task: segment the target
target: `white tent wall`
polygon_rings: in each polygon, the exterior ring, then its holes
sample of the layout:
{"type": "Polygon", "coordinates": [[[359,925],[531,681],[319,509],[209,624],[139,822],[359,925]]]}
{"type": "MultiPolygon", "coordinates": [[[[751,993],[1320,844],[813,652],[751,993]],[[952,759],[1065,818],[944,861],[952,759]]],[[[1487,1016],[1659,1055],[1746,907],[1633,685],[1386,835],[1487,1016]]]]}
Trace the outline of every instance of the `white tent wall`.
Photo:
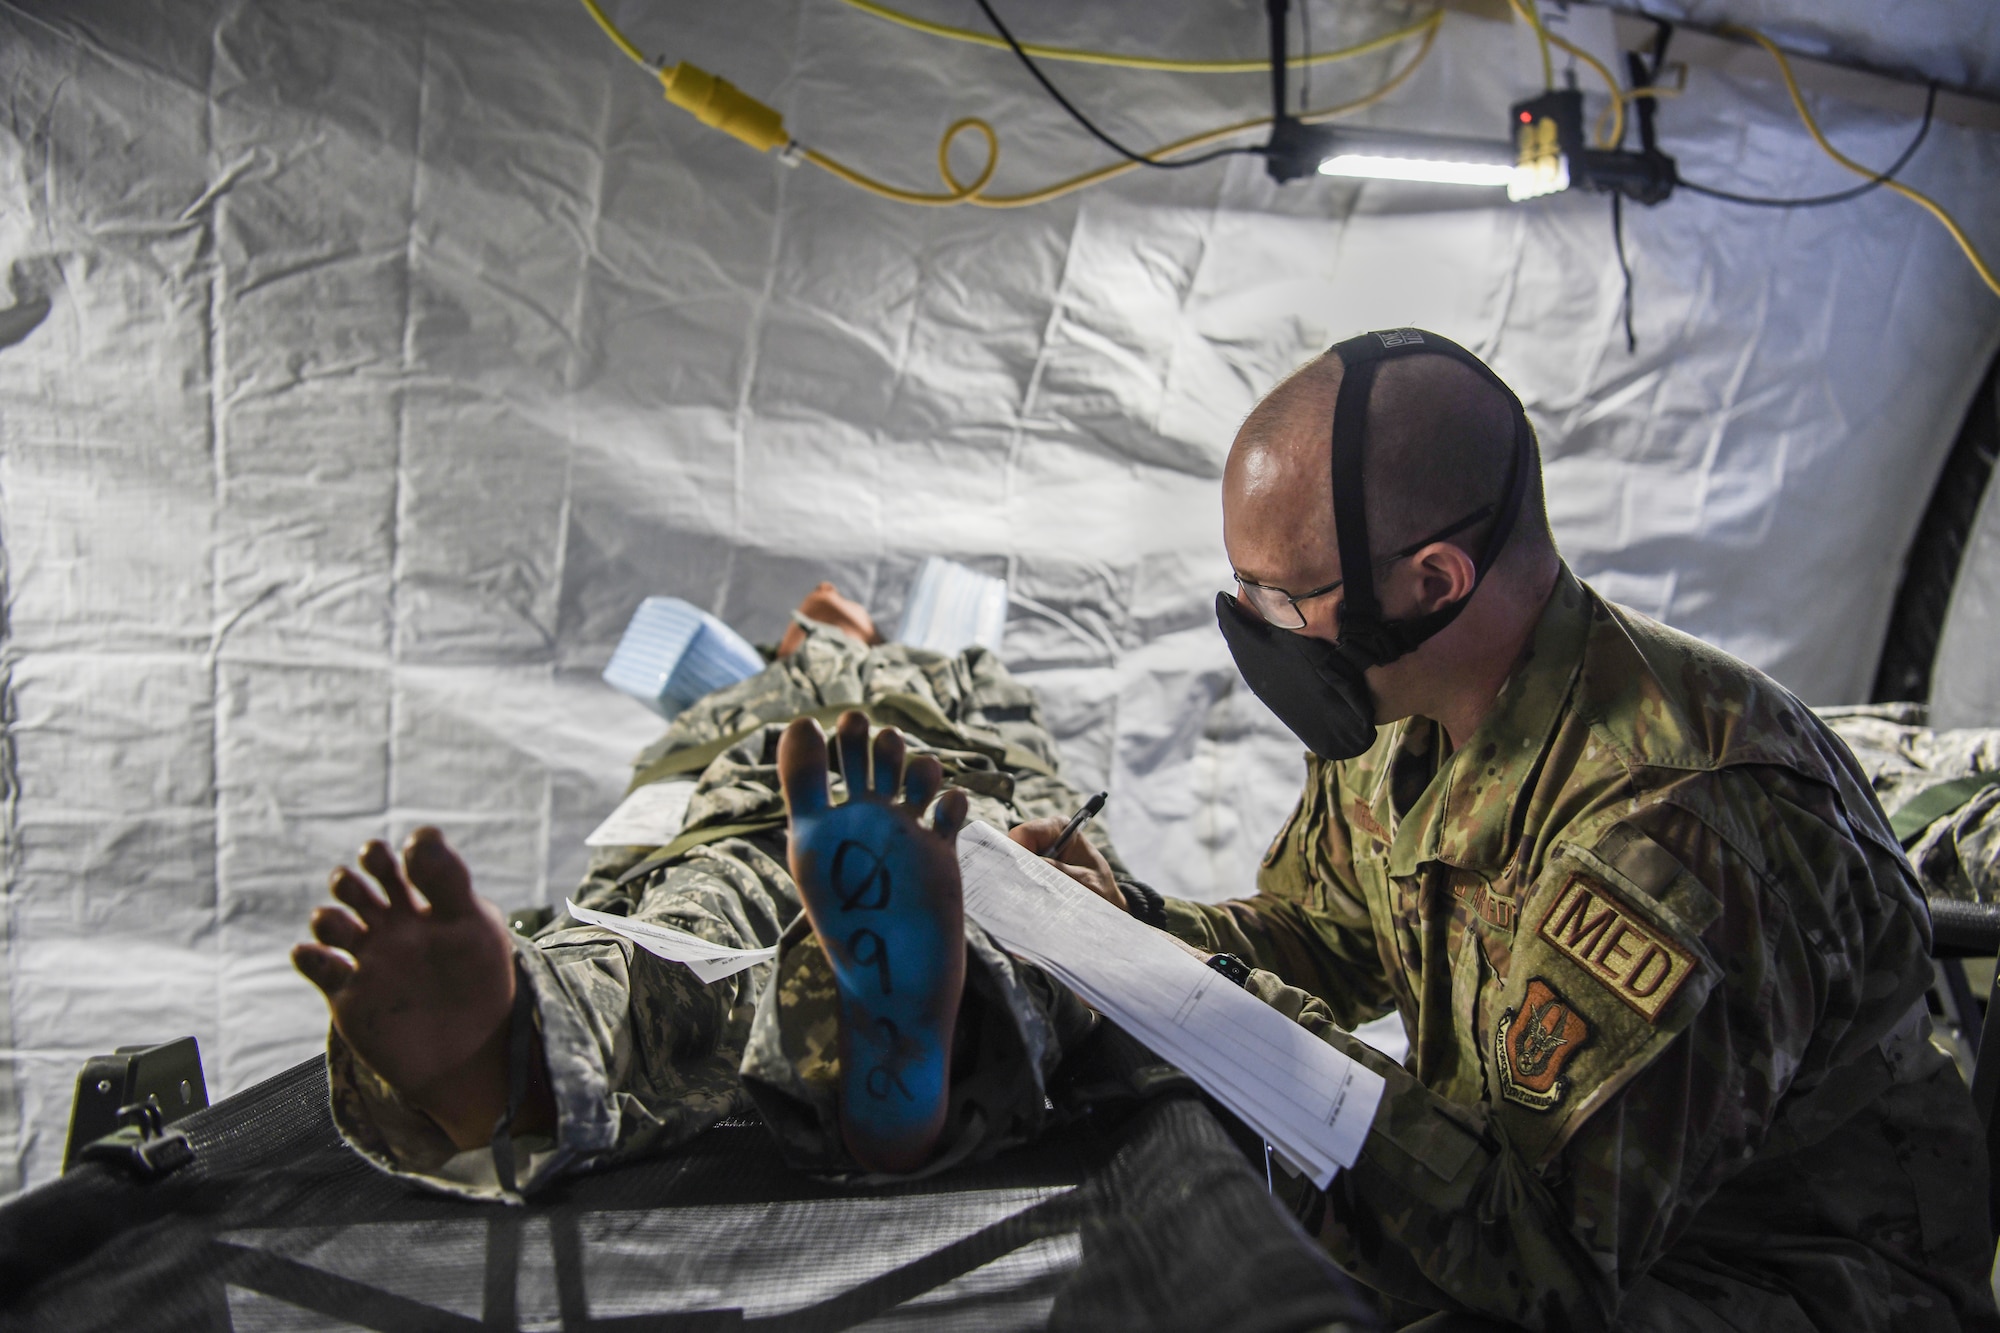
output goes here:
{"type": "MultiPolygon", "coordinates": [[[[1608,594],[1748,657],[1817,702],[1860,698],[1870,681],[1902,553],[2000,326],[2000,310],[1940,228],[1886,191],[1829,210],[1749,211],[1688,196],[1626,214],[1639,351],[1625,352],[1606,202],[1570,195],[1510,209],[1441,189],[1268,182],[1254,158],[1143,176],[1018,212],[909,209],[755,153],[678,112],[566,1],[131,3],[0,3],[0,458],[0,539],[6,551],[6,894],[0,966],[0,1190],[54,1174],[79,1061],[110,1046],[196,1033],[218,1095],[312,1053],[324,1011],[285,959],[331,867],[367,839],[440,823],[503,905],[559,896],[657,721],[595,678],[642,595],[680,594],[767,640],[806,586],[830,576],[892,626],[918,561],[943,552],[1011,580],[1006,658],[1040,692],[1078,781],[1112,789],[1107,824],[1139,871],[1168,891],[1209,899],[1242,892],[1296,790],[1300,748],[1241,687],[1211,620],[1223,578],[1215,481],[1235,422],[1281,374],[1337,336],[1392,324],[1431,326],[1483,352],[1521,392],[1543,437],[1553,520],[1570,561],[1608,594]]],[[[610,8],[645,47],[699,63],[778,105],[801,139],[882,175],[927,189],[938,134],[961,114],[992,118],[1005,146],[997,189],[1028,188],[1105,160],[1005,55],[896,30],[831,0],[625,1],[610,8]]],[[[1845,184],[1800,130],[1779,85],[1695,74],[1661,127],[1690,177],[1776,193],[1845,184]]],[[[1378,123],[1498,136],[1502,107],[1540,86],[1524,31],[1454,13],[1419,75],[1371,115],[1378,123]]],[[[1038,40],[1185,54],[1261,54],[1259,3],[1073,4],[1011,0],[1003,11],[1038,40]]],[[[1116,134],[1146,145],[1263,110],[1264,83],[1059,67],[1054,74],[1116,134]]],[[[2000,143],[1941,123],[1908,173],[1999,252],[2000,143]]],[[[1991,77],[1992,23],[1935,3],[1908,58],[1991,77]]],[[[1892,160],[1914,126],[1828,100],[1827,130],[1863,161],[1892,160]]],[[[1423,11],[1314,3],[1315,45],[1359,40],[1423,11]]],[[[1319,105],[1365,91],[1408,57],[1409,48],[1314,72],[1319,105]]],[[[1859,2],[1796,7],[1822,35],[1872,31],[1859,2]]],[[[944,22],[978,23],[960,0],[907,0],[944,22]]]]}

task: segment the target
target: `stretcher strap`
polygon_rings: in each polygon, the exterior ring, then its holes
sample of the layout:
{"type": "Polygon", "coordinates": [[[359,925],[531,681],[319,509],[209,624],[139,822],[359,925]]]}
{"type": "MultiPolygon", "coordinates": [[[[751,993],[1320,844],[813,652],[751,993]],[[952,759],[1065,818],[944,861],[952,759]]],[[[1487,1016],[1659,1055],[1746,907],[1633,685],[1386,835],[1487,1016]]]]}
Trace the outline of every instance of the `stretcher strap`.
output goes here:
{"type": "Polygon", "coordinates": [[[869,704],[833,704],[772,722],[761,721],[729,735],[663,755],[637,771],[626,793],[666,778],[702,772],[721,754],[761,732],[767,725],[783,725],[808,716],[829,727],[847,711],[861,711],[875,726],[893,726],[934,744],[943,742],[952,747],[987,754],[1005,766],[1057,777],[1054,766],[1028,751],[997,738],[979,737],[949,718],[930,701],[910,693],[888,693],[869,704]]]}
{"type": "Polygon", "coordinates": [[[749,836],[782,828],[787,820],[781,814],[762,819],[722,825],[705,826],[682,834],[658,851],[650,855],[619,875],[615,883],[620,887],[626,887],[698,847],[729,838],[749,836]]]}
{"type": "Polygon", "coordinates": [[[1932,823],[1956,810],[1984,789],[2000,782],[2000,771],[1985,771],[1927,788],[1895,812],[1890,819],[1891,829],[1905,848],[1912,846],[1932,823]]]}

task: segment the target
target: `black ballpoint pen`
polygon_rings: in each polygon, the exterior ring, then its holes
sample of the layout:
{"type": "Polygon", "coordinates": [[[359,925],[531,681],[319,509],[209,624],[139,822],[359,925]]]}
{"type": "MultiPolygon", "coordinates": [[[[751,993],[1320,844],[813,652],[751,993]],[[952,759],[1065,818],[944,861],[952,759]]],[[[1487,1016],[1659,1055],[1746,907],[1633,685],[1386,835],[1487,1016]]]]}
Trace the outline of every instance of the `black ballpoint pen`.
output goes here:
{"type": "Polygon", "coordinates": [[[1071,841],[1090,820],[1100,813],[1108,799],[1108,793],[1101,791],[1088,799],[1080,809],[1068,822],[1056,840],[1042,855],[1051,859],[1058,857],[1071,841]]]}

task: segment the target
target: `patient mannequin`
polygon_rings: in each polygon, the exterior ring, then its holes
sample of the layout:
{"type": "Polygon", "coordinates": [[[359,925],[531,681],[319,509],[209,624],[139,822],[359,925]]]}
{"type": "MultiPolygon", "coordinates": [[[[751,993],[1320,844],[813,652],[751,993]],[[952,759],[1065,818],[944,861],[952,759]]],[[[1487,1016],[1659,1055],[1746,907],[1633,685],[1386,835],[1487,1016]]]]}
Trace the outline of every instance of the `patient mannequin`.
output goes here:
{"type": "MultiPolygon", "coordinates": [[[[863,713],[842,715],[834,738],[850,798],[836,806],[829,795],[829,742],[815,720],[802,718],[783,732],[777,764],[789,821],[788,860],[808,917],[832,967],[839,996],[842,1134],[856,1162],[878,1171],[912,1171],[930,1156],[944,1122],[952,1042],[965,968],[963,910],[954,842],[968,810],[964,791],[942,789],[942,768],[929,754],[906,759],[904,739],[891,728],[873,737],[863,713]]],[[[368,842],[358,859],[368,881],[345,866],[333,873],[330,890],[342,906],[317,908],[309,923],[315,942],[296,946],[292,961],[327,996],[334,1026],[356,1056],[465,1150],[490,1143],[508,1103],[510,1032],[518,982],[507,925],[499,909],[475,893],[470,873],[437,829],[425,827],[412,833],[399,857],[381,840],[368,842]]],[[[867,644],[881,641],[866,611],[823,582],[803,601],[799,614],[867,644]]],[[[537,1046],[513,1135],[553,1134],[556,1116],[545,1064],[537,1046]]],[[[794,625],[779,654],[797,651],[806,636],[794,625]]]]}
{"type": "MultiPolygon", "coordinates": [[[[892,728],[878,733],[871,747],[866,716],[850,711],[836,725],[843,773],[871,775],[839,806],[829,800],[827,739],[815,721],[803,718],[785,731],[778,760],[790,822],[790,866],[841,993],[842,1133],[856,1160],[874,1171],[909,1172],[927,1160],[943,1126],[952,1035],[964,979],[963,909],[954,842],[966,815],[966,794],[955,788],[938,795],[942,771],[928,755],[905,761],[903,740],[892,728]],[[928,827],[919,817],[936,802],[928,827]]],[[[316,942],[295,946],[294,963],[326,995],[336,1028],[361,1059],[465,1149],[487,1144],[507,1104],[510,1021],[517,983],[506,923],[496,906],[475,894],[467,869],[436,828],[413,832],[400,859],[381,841],[369,841],[359,857],[375,888],[344,866],[332,875],[332,894],[345,906],[317,908],[310,923],[316,942]]],[[[553,1133],[554,1108],[538,1052],[514,1133],[553,1133]]]]}

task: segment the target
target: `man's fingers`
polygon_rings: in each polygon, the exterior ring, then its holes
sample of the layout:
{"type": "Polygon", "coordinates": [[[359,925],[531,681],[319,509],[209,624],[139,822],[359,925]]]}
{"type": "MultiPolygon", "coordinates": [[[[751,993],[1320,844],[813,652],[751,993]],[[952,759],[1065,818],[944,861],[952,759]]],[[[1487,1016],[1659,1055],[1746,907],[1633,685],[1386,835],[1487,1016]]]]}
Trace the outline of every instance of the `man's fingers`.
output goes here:
{"type": "Polygon", "coordinates": [[[1052,865],[1093,893],[1122,910],[1129,910],[1122,891],[1111,876],[1088,868],[1073,866],[1061,861],[1051,861],[1052,865]]]}
{"type": "Polygon", "coordinates": [[[933,820],[933,829],[948,842],[955,840],[966,820],[969,806],[967,794],[963,789],[954,787],[946,790],[938,800],[933,820]]]}
{"type": "Polygon", "coordinates": [[[1080,831],[1061,852],[1058,863],[1096,871],[1108,880],[1112,874],[1108,858],[1080,831]]]}
{"type": "Polygon", "coordinates": [[[367,928],[353,916],[337,907],[323,906],[314,910],[310,918],[309,928],[314,938],[322,944],[351,953],[356,953],[364,946],[368,933],[367,928]]]}
{"type": "MultiPolygon", "coordinates": [[[[1046,857],[1068,824],[1068,820],[1058,817],[1043,817],[1018,825],[1008,831],[1008,836],[1019,845],[1040,856],[1046,857]]],[[[1111,869],[1108,861],[1080,830],[1062,850],[1055,863],[1067,869],[1074,867],[1098,872],[1107,883],[1111,881],[1111,869]]]]}
{"type": "Polygon", "coordinates": [[[1036,855],[1044,855],[1049,847],[1053,845],[1068,822],[1061,817],[1044,817],[1019,824],[1009,830],[1006,836],[1036,855]]]}
{"type": "Polygon", "coordinates": [[[830,806],[828,783],[828,749],[826,737],[817,721],[809,717],[799,719],[790,724],[781,736],[778,751],[779,777],[788,812],[794,819],[823,814],[830,806]]]}
{"type": "Polygon", "coordinates": [[[904,773],[906,754],[906,745],[899,731],[893,728],[885,728],[876,736],[873,748],[872,788],[876,795],[893,800],[904,773]]]}
{"type": "Polygon", "coordinates": [[[908,759],[905,770],[904,799],[912,814],[920,817],[936,797],[943,784],[943,772],[941,762],[933,755],[919,754],[908,759]]]}
{"type": "Polygon", "coordinates": [[[363,848],[359,859],[363,868],[381,887],[391,911],[414,911],[416,904],[397,858],[385,843],[378,839],[371,839],[363,848]]]}
{"type": "Polygon", "coordinates": [[[343,866],[333,872],[330,883],[330,891],[333,897],[353,910],[363,923],[372,928],[380,924],[389,914],[389,905],[348,868],[343,866]]]}
{"type": "Polygon", "coordinates": [[[404,863],[411,881],[430,903],[435,917],[449,919],[474,911],[477,906],[469,871],[464,863],[448,845],[439,829],[425,825],[412,832],[405,845],[404,863]]]}
{"type": "Polygon", "coordinates": [[[338,954],[322,945],[302,943],[292,949],[291,957],[297,970],[322,991],[330,1002],[354,974],[354,966],[338,954]]]}
{"type": "Polygon", "coordinates": [[[835,738],[842,776],[845,781],[849,799],[854,799],[869,791],[868,773],[869,727],[865,714],[851,710],[842,714],[836,724],[835,738]]]}

